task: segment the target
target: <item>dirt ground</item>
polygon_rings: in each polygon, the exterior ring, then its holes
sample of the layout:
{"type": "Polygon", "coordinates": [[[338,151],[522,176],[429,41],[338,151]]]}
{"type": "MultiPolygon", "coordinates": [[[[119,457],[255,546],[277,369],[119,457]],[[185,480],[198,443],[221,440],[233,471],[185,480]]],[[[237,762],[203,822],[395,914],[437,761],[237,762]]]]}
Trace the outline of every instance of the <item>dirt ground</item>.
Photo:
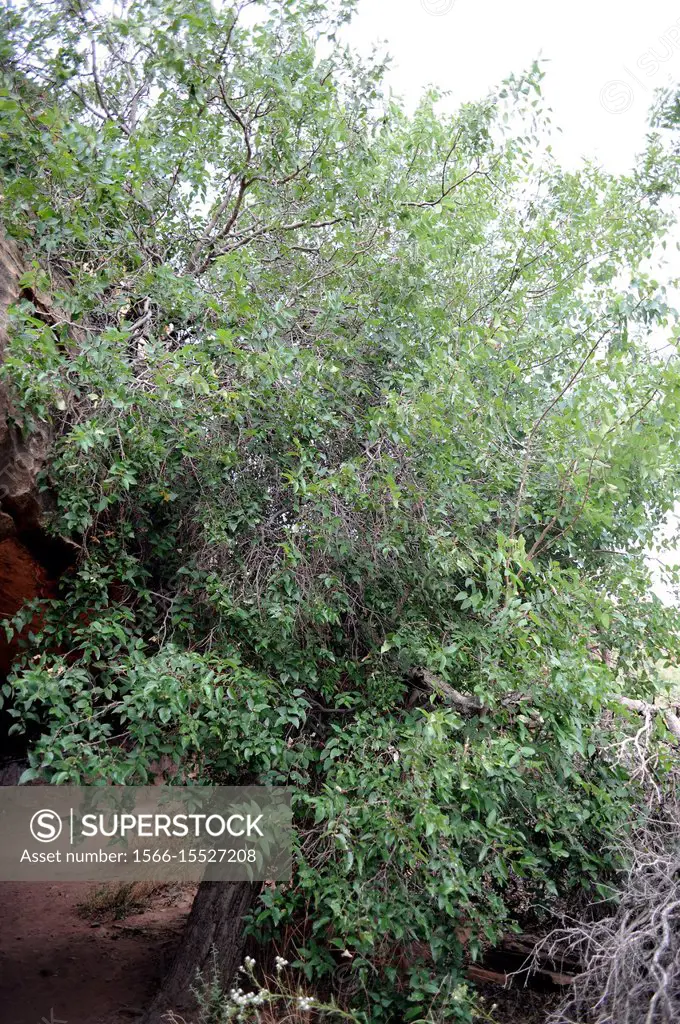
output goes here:
{"type": "Polygon", "coordinates": [[[138,1020],[173,952],[190,909],[193,892],[160,893],[145,912],[127,917],[122,921],[97,924],[78,915],[77,906],[92,889],[92,884],[25,884],[0,882],[0,1019],[3,1024],[129,1024],[138,1020]]]}

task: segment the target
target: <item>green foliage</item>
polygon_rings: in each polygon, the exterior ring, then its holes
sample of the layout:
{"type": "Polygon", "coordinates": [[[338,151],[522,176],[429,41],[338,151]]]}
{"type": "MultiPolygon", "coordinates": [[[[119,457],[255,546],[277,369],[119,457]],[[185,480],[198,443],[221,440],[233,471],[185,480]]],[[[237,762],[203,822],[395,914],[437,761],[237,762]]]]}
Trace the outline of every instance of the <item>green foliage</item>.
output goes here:
{"type": "Polygon", "coordinates": [[[678,617],[652,597],[645,551],[678,499],[680,411],[676,316],[647,267],[672,224],[658,193],[677,194],[677,159],[656,133],[634,174],[616,178],[591,165],[566,174],[551,159],[539,66],[452,117],[440,116],[431,92],[411,117],[381,93],[381,64],[361,63],[335,40],[353,5],[284,0],[215,8],[201,0],[135,0],[114,17],[93,3],[18,6],[4,15],[0,125],[4,224],[28,257],[24,296],[14,307],[3,373],[24,431],[48,418],[55,434],[42,486],[54,498],[51,529],[78,542],[82,553],[56,599],[23,610],[12,625],[23,650],[5,693],[19,729],[34,734],[29,775],[54,782],[144,783],[154,763],[174,764],[178,780],[281,783],[295,786],[299,844],[294,885],[265,892],[252,927],[261,938],[288,936],[309,980],[331,974],[344,950],[367,994],[357,1009],[371,1020],[420,1018],[444,992],[458,991],[464,930],[473,955],[512,924],[518,886],[543,903],[574,888],[602,885],[615,861],[611,839],[636,811],[639,792],[616,752],[620,726],[603,715],[619,693],[647,698],[657,687],[656,662],[678,657],[678,617]],[[478,702],[478,714],[447,702],[447,686],[478,702]],[[412,689],[425,670],[442,681],[429,697],[412,689]],[[36,307],[34,290],[52,294],[53,321],[36,307]],[[663,353],[649,343],[652,331],[668,339],[663,353]]]}
{"type": "MultiPolygon", "coordinates": [[[[247,956],[230,990],[225,993],[220,977],[218,951],[213,947],[208,971],[198,972],[195,985],[192,990],[196,996],[199,1012],[198,1024],[226,1024],[233,1019],[259,1024],[264,1012],[269,1020],[301,1024],[308,1019],[311,1012],[317,1020],[342,1019],[354,1024],[360,1024],[362,1017],[342,1009],[335,1000],[321,1001],[313,995],[306,994],[299,978],[295,980],[295,967],[282,957],[276,957],[274,977],[263,976],[254,959],[247,956]],[[245,991],[238,982],[246,985],[245,991]]],[[[477,1020],[494,1024],[494,1019],[468,989],[466,985],[460,984],[447,990],[444,999],[439,998],[437,1009],[420,1018],[417,1024],[435,1024],[440,1020],[458,1021],[477,1020]]],[[[183,1019],[171,1011],[168,1016],[169,1024],[183,1024],[183,1019]]]]}

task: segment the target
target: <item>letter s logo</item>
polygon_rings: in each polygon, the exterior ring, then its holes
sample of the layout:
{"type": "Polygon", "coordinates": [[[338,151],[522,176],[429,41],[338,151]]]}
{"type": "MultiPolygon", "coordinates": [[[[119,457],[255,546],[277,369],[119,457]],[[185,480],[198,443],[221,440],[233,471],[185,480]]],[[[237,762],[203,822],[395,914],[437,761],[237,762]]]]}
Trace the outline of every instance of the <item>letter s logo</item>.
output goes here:
{"type": "Polygon", "coordinates": [[[61,833],[63,827],[63,823],[57,812],[49,809],[45,809],[37,812],[32,816],[30,823],[30,830],[34,838],[41,842],[51,842],[57,839],[61,833]]]}

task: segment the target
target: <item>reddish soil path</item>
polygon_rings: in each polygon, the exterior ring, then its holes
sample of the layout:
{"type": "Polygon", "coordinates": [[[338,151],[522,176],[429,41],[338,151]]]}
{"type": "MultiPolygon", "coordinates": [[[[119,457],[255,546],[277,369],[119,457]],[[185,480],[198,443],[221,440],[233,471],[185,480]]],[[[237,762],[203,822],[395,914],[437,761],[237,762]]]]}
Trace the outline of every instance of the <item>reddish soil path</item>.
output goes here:
{"type": "Polygon", "coordinates": [[[193,892],[180,892],[171,899],[159,895],[146,911],[118,922],[95,925],[79,916],[76,907],[93,887],[89,884],[52,884],[0,883],[0,1021],[7,1024],[76,1024],[130,1024],[139,1019],[143,1008],[155,989],[173,951],[191,905],[193,892]]]}

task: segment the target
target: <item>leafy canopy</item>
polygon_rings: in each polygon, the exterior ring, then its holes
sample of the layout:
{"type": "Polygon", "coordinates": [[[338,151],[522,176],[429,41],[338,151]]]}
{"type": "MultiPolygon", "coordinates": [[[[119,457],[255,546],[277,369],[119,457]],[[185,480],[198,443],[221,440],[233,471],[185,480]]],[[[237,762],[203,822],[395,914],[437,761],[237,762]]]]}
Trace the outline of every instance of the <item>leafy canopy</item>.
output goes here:
{"type": "Polygon", "coordinates": [[[79,560],[55,599],[23,610],[8,631],[21,630],[24,653],[5,689],[18,728],[33,735],[30,773],[54,782],[144,783],[154,764],[173,764],[174,780],[280,783],[296,787],[299,867],[292,888],[266,892],[254,923],[260,937],[286,936],[311,977],[330,973],[343,949],[368,988],[371,1018],[421,1015],[437,993],[452,1019],[468,1019],[457,981],[461,954],[457,928],[472,928],[471,951],[507,927],[522,889],[549,899],[571,887],[603,881],[612,862],[608,843],[636,800],[635,768],[616,757],[617,727],[601,715],[619,692],[644,698],[654,692],[657,660],[678,654],[677,617],[652,596],[644,552],[678,498],[680,400],[676,318],[648,267],[671,224],[666,198],[677,194],[677,157],[655,132],[636,171],[616,178],[591,165],[565,173],[552,160],[539,66],[451,117],[439,114],[437,93],[427,93],[412,117],[382,91],[383,64],[360,61],[337,41],[354,4],[285,0],[214,6],[202,0],[129,0],[115,5],[58,0],[3,12],[0,130],[5,230],[22,247],[28,266],[3,369],[23,431],[49,420],[54,438],[42,485],[53,501],[49,527],[79,544],[79,560]],[[52,318],[35,305],[39,293],[51,295],[52,318]],[[398,951],[408,950],[409,971],[394,968],[398,951]],[[650,345],[650,331],[664,331],[665,350],[650,345]],[[450,690],[479,705],[472,715],[450,690]]]}

